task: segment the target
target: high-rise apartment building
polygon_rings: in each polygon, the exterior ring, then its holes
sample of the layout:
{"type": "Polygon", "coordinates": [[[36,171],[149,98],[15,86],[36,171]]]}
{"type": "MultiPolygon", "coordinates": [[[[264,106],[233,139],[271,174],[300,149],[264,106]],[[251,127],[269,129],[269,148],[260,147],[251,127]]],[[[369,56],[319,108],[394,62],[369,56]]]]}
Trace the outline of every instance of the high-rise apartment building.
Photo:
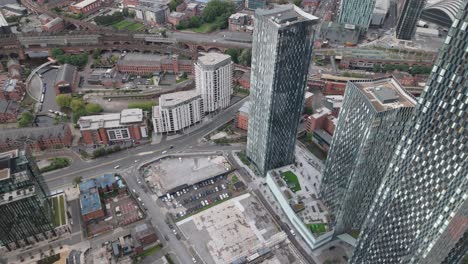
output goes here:
{"type": "Polygon", "coordinates": [[[197,63],[195,63],[195,71],[196,91],[201,94],[203,102],[204,112],[211,112],[223,109],[229,106],[231,96],[233,92],[232,83],[233,66],[232,65],[231,57],[228,55],[216,53],[207,53],[200,57],[199,56],[197,63]]]}
{"type": "Polygon", "coordinates": [[[247,148],[247,156],[255,165],[261,175],[266,175],[266,171],[292,163],[294,159],[294,153],[297,128],[302,111],[308,71],[311,57],[314,30],[312,26],[318,22],[317,18],[292,5],[287,5],[268,10],[256,10],[255,19],[252,59],[251,78],[251,107],[249,113],[247,148]]]}
{"type": "Polygon", "coordinates": [[[194,125],[202,120],[204,116],[203,103],[201,96],[198,92],[194,90],[186,91],[165,94],[160,96],[159,101],[159,105],[153,107],[153,121],[154,131],[157,133],[170,133],[177,132],[194,125]]]}
{"type": "Polygon", "coordinates": [[[468,243],[468,133],[468,20],[468,1],[464,0],[460,10],[450,29],[422,94],[418,100],[414,115],[411,119],[411,124],[397,147],[362,229],[351,263],[458,263],[467,251],[468,243]]]}
{"type": "Polygon", "coordinates": [[[397,0],[397,11],[398,19],[396,29],[396,38],[404,40],[411,40],[416,32],[416,26],[426,2],[426,0],[397,0]]]}
{"type": "Polygon", "coordinates": [[[340,111],[337,128],[336,128],[328,155],[321,185],[321,195],[325,203],[329,208],[336,235],[352,230],[359,230],[367,215],[369,208],[392,156],[393,151],[401,138],[404,128],[411,116],[416,100],[392,77],[372,80],[349,81],[347,85],[343,105],[340,111]]]}
{"type": "Polygon", "coordinates": [[[56,235],[54,228],[52,208],[46,196],[47,192],[46,187],[32,156],[25,150],[13,150],[8,152],[0,153],[0,246],[3,246],[10,250],[32,244],[49,238],[56,235]]]}
{"type": "Polygon", "coordinates": [[[370,24],[374,10],[376,0],[342,0],[340,7],[339,22],[343,24],[350,24],[358,26],[363,29],[367,30],[370,24]]]}

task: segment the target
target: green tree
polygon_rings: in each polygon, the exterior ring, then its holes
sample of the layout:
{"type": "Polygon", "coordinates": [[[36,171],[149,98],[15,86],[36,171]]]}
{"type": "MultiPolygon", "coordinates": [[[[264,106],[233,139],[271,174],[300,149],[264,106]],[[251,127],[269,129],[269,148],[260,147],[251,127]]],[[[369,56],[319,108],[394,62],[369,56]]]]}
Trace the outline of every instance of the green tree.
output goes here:
{"type": "Polygon", "coordinates": [[[58,48],[54,48],[51,50],[51,54],[53,58],[57,58],[59,56],[64,55],[64,51],[62,49],[58,48]]]}
{"type": "Polygon", "coordinates": [[[129,9],[126,7],[122,9],[122,15],[125,17],[129,17],[129,9]]]}
{"type": "Polygon", "coordinates": [[[170,10],[171,11],[175,11],[178,5],[181,5],[179,4],[183,3],[184,0],[171,0],[168,5],[170,10]]]}
{"type": "Polygon", "coordinates": [[[79,108],[78,110],[73,112],[72,114],[73,118],[73,123],[76,124],[77,122],[80,118],[80,117],[88,115],[87,114],[87,113],[85,109],[83,108],[79,108]]]}
{"type": "Polygon", "coordinates": [[[239,61],[238,62],[239,53],[239,49],[233,48],[229,48],[225,51],[225,55],[226,54],[230,55],[232,60],[234,63],[238,63],[239,61]]]}
{"type": "Polygon", "coordinates": [[[82,182],[83,178],[82,176],[77,176],[79,177],[75,177],[73,180],[74,187],[75,186],[76,186],[82,182]]]}
{"type": "Polygon", "coordinates": [[[379,64],[374,64],[373,67],[373,72],[377,73],[380,72],[381,72],[382,68],[381,70],[381,65],[379,64]]]}
{"type": "Polygon", "coordinates": [[[203,20],[208,23],[214,22],[217,18],[223,15],[229,15],[228,18],[231,14],[235,13],[236,9],[234,3],[229,1],[223,0],[212,0],[210,1],[209,1],[205,8],[203,12],[203,20]]]}
{"type": "Polygon", "coordinates": [[[302,0],[293,0],[294,5],[295,5],[299,7],[301,6],[302,0]]]}
{"type": "Polygon", "coordinates": [[[19,128],[20,127],[26,127],[31,125],[34,119],[34,116],[29,112],[23,112],[20,117],[18,121],[19,128]]]}
{"type": "Polygon", "coordinates": [[[243,49],[239,57],[239,63],[245,66],[249,66],[250,68],[251,62],[251,57],[252,55],[250,47],[249,49],[243,49]]]}
{"type": "Polygon", "coordinates": [[[94,49],[92,54],[92,58],[95,59],[99,59],[101,55],[102,50],[100,49],[94,49]]]}
{"type": "Polygon", "coordinates": [[[84,110],[85,105],[84,101],[80,98],[75,98],[77,99],[72,99],[70,106],[73,112],[76,112],[80,110],[84,110]]]}
{"type": "Polygon", "coordinates": [[[86,109],[87,114],[95,114],[103,111],[103,109],[99,104],[91,103],[90,103],[85,106],[85,111],[86,109]]]}
{"type": "Polygon", "coordinates": [[[67,108],[70,107],[70,104],[72,100],[71,96],[70,96],[63,94],[59,94],[61,95],[57,95],[55,99],[57,104],[62,108],[67,107],[67,108]]]}

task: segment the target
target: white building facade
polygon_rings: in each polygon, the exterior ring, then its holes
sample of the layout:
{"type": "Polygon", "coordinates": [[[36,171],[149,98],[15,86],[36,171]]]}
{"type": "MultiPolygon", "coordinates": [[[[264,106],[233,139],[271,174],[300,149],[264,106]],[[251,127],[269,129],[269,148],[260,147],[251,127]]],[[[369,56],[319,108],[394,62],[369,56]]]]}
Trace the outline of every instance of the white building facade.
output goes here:
{"type": "Polygon", "coordinates": [[[232,84],[233,64],[229,55],[214,53],[208,53],[200,57],[195,65],[196,91],[201,94],[203,102],[203,112],[213,112],[225,108],[229,106],[231,96],[233,92],[232,84]]]}
{"type": "Polygon", "coordinates": [[[159,99],[159,105],[153,108],[153,124],[155,133],[173,133],[184,129],[194,125],[202,120],[204,116],[202,96],[196,91],[192,90],[190,91],[184,91],[161,95],[159,99]]]}

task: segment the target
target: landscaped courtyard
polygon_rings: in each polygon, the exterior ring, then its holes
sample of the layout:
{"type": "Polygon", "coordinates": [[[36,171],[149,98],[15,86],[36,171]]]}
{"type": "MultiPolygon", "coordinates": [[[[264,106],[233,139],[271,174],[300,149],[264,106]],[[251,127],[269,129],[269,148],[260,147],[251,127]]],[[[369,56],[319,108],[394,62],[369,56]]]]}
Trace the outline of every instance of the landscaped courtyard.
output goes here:
{"type": "Polygon", "coordinates": [[[63,195],[59,195],[51,198],[52,205],[55,213],[54,214],[54,222],[55,226],[59,226],[67,224],[66,223],[66,217],[65,204],[64,197],[63,195]]]}
{"type": "Polygon", "coordinates": [[[112,24],[113,27],[119,30],[121,30],[125,29],[131,31],[137,31],[143,28],[144,26],[143,24],[136,22],[135,22],[128,20],[123,20],[116,23],[112,24]]]}
{"type": "Polygon", "coordinates": [[[313,224],[308,224],[306,225],[310,230],[313,234],[318,234],[325,233],[327,231],[326,228],[326,224],[324,223],[315,223],[313,224]]]}
{"type": "Polygon", "coordinates": [[[291,171],[286,171],[281,174],[283,178],[286,182],[291,190],[291,191],[296,192],[301,190],[301,187],[297,176],[291,171]]]}

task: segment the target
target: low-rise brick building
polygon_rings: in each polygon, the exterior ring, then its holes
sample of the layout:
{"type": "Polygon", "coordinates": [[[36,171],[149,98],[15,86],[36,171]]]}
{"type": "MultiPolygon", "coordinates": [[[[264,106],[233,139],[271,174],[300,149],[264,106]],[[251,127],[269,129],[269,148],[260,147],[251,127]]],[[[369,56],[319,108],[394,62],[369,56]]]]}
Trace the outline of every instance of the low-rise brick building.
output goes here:
{"type": "Polygon", "coordinates": [[[247,131],[248,129],[248,123],[250,106],[251,102],[250,101],[246,101],[239,110],[237,117],[237,127],[240,129],[247,131]]]}
{"type": "Polygon", "coordinates": [[[229,31],[251,32],[253,32],[253,28],[252,23],[253,25],[253,19],[251,15],[243,13],[235,13],[230,16],[228,20],[228,27],[229,31]]]}
{"type": "Polygon", "coordinates": [[[137,141],[148,137],[147,119],[145,113],[140,109],[135,108],[133,109],[125,109],[120,113],[86,116],[81,117],[78,122],[84,143],[88,145],[108,145],[111,143],[122,143],[130,141],[137,141]]]}
{"type": "Polygon", "coordinates": [[[135,226],[134,231],[134,237],[137,241],[136,252],[141,251],[146,247],[155,243],[158,242],[158,238],[155,232],[154,228],[147,223],[145,223],[135,226]]]}
{"type": "Polygon", "coordinates": [[[61,65],[57,72],[56,79],[54,84],[54,88],[56,95],[61,94],[69,94],[75,91],[77,86],[78,80],[78,72],[76,67],[72,65],[68,64],[65,64],[61,65]]]}
{"type": "Polygon", "coordinates": [[[236,81],[242,86],[242,88],[246,89],[250,89],[250,71],[246,72],[236,81]]]}
{"type": "Polygon", "coordinates": [[[32,151],[42,151],[46,149],[51,149],[63,147],[70,147],[72,143],[73,137],[69,125],[53,125],[55,126],[41,127],[34,127],[11,129],[4,129],[0,134],[0,152],[20,148],[26,144],[32,151]]]}
{"type": "Polygon", "coordinates": [[[80,200],[80,204],[81,214],[84,222],[86,223],[92,220],[97,219],[103,218],[105,215],[105,211],[100,199],[99,192],[94,179],[89,179],[79,184],[80,194],[79,198],[80,200]]]}
{"type": "Polygon", "coordinates": [[[188,17],[185,13],[179,12],[171,12],[168,17],[168,23],[173,25],[174,27],[180,24],[180,22],[184,19],[188,17]]]}
{"type": "Polygon", "coordinates": [[[21,79],[21,75],[22,69],[20,64],[18,60],[13,58],[11,58],[7,61],[7,65],[8,73],[9,77],[13,79],[21,79]]]}
{"type": "Polygon", "coordinates": [[[321,108],[316,111],[316,113],[308,117],[306,121],[306,130],[308,133],[312,133],[312,140],[320,147],[326,152],[330,148],[331,140],[337,124],[337,118],[332,115],[332,111],[326,108],[321,108]]]}
{"type": "Polygon", "coordinates": [[[97,11],[98,11],[101,5],[101,1],[99,0],[85,0],[78,3],[70,5],[70,11],[71,11],[78,14],[88,15],[97,11]]]}
{"type": "Polygon", "coordinates": [[[64,22],[62,18],[58,17],[57,17],[43,25],[42,26],[42,30],[46,32],[53,33],[58,32],[64,29],[64,22]]]}
{"type": "Polygon", "coordinates": [[[26,92],[24,83],[23,82],[16,79],[8,79],[10,78],[3,79],[0,75],[0,100],[12,100],[17,102],[21,101],[21,100],[26,92]]]}
{"type": "Polygon", "coordinates": [[[119,72],[128,73],[138,75],[142,75],[149,74],[162,71],[178,73],[180,72],[191,73],[193,72],[193,62],[190,60],[185,60],[179,59],[177,55],[167,56],[156,56],[148,55],[146,59],[139,59],[137,60],[129,59],[125,57],[117,62],[116,67],[119,72]]]}

